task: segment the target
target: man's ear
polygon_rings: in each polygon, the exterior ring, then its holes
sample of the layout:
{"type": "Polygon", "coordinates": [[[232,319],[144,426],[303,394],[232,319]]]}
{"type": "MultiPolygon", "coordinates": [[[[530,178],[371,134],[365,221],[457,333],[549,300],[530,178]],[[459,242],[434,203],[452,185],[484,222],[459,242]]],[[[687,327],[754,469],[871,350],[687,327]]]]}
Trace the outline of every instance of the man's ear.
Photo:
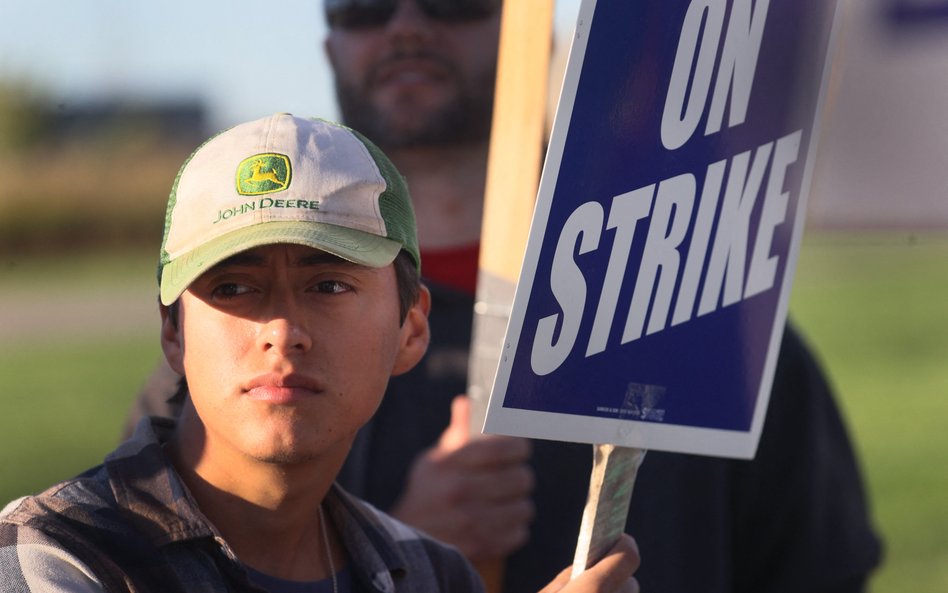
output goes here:
{"type": "Polygon", "coordinates": [[[401,328],[400,345],[392,373],[392,377],[409,371],[419,362],[426,352],[430,339],[430,331],[428,321],[431,303],[430,291],[422,284],[416,303],[409,309],[401,328]]]}
{"type": "Polygon", "coordinates": [[[169,307],[163,305],[159,305],[161,320],[161,327],[160,332],[161,344],[164,355],[170,367],[180,375],[184,375],[183,356],[184,351],[183,336],[181,329],[181,306],[180,301],[174,306],[178,307],[177,315],[172,315],[169,307]]]}

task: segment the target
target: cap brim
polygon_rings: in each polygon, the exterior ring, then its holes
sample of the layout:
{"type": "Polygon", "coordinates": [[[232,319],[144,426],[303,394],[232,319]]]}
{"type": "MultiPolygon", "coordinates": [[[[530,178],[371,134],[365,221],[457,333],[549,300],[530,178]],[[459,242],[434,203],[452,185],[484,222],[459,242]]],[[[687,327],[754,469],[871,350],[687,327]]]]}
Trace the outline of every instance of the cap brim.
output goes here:
{"type": "Polygon", "coordinates": [[[340,226],[318,222],[274,221],[236,230],[208,242],[193,251],[178,256],[162,268],[160,286],[160,297],[162,304],[169,305],[179,298],[191,283],[210,268],[231,256],[255,247],[273,244],[297,244],[318,249],[355,263],[376,268],[383,267],[393,262],[402,247],[400,243],[380,236],[340,226]]]}

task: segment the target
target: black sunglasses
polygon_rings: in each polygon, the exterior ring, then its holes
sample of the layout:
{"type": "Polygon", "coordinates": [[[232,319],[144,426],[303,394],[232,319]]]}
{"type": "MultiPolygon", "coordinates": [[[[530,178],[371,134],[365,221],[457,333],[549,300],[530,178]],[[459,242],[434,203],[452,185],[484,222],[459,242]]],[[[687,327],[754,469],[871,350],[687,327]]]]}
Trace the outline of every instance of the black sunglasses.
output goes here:
{"type": "MultiPolygon", "coordinates": [[[[330,28],[347,29],[356,29],[383,26],[390,20],[396,11],[398,0],[325,0],[325,9],[327,22],[330,28]]],[[[503,0],[413,0],[429,18],[439,21],[459,23],[484,19],[496,13],[503,0]]]]}

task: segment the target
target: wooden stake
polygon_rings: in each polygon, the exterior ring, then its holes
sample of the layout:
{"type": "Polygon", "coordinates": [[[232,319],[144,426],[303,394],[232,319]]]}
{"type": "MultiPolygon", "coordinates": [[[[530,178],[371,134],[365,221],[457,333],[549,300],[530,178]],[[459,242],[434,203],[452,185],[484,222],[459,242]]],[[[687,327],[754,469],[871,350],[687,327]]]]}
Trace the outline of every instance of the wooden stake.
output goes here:
{"type": "Polygon", "coordinates": [[[645,455],[645,451],[641,449],[599,444],[594,446],[594,463],[591,476],[589,493],[581,525],[571,578],[575,579],[590,566],[602,559],[624,531],[634,482],[639,467],[645,455]]]}
{"type": "MultiPolygon", "coordinates": [[[[498,67],[483,216],[477,292],[469,367],[468,394],[471,399],[471,433],[479,434],[483,427],[489,394],[500,358],[501,348],[532,219],[543,156],[550,54],[553,38],[553,0],[509,0],[504,1],[498,55],[498,67]]],[[[488,593],[499,593],[502,589],[503,561],[477,564],[488,593]]]]}

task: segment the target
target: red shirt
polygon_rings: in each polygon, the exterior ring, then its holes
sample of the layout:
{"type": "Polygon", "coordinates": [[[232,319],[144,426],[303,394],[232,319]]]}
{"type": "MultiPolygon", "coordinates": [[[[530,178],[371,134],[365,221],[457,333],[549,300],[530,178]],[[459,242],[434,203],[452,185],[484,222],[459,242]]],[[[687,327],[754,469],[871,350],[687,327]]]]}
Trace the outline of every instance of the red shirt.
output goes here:
{"type": "Polygon", "coordinates": [[[479,248],[479,242],[465,246],[439,249],[421,250],[421,256],[423,264],[422,270],[424,277],[436,283],[474,295],[476,290],[479,248]]]}

